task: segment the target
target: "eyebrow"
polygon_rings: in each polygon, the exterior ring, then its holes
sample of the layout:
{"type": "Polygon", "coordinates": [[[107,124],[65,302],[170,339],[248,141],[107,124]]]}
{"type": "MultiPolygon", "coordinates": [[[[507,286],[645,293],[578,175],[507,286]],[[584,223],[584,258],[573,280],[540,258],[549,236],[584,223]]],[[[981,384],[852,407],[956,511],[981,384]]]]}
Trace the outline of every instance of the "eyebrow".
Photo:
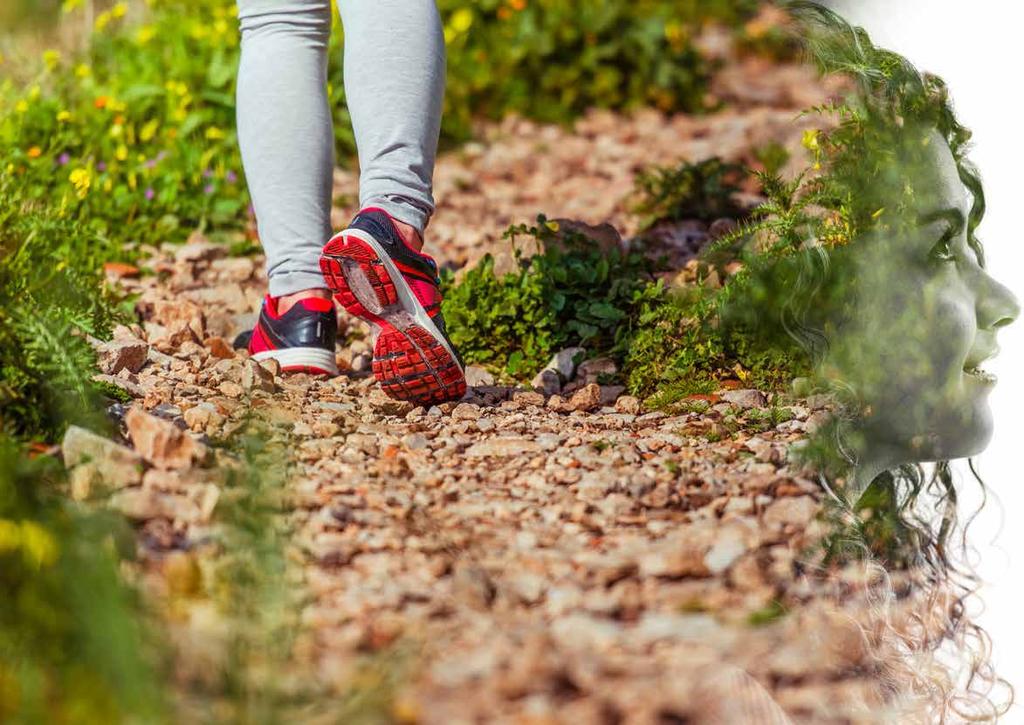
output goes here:
{"type": "Polygon", "coordinates": [[[965,230],[967,226],[967,218],[961,210],[954,208],[949,208],[928,213],[920,216],[918,221],[923,225],[929,224],[938,221],[944,220],[950,223],[954,234],[959,234],[965,230]]]}

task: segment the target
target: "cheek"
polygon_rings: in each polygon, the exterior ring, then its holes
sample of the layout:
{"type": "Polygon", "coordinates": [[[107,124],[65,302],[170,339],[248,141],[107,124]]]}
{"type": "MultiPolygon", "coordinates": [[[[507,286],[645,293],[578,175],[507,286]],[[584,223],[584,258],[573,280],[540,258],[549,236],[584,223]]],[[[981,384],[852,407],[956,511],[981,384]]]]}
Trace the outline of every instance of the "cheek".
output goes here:
{"type": "Polygon", "coordinates": [[[955,274],[948,274],[931,281],[923,289],[920,322],[922,344],[936,352],[933,359],[936,373],[941,377],[944,372],[960,373],[976,337],[977,329],[975,306],[973,295],[964,282],[955,274]]]}

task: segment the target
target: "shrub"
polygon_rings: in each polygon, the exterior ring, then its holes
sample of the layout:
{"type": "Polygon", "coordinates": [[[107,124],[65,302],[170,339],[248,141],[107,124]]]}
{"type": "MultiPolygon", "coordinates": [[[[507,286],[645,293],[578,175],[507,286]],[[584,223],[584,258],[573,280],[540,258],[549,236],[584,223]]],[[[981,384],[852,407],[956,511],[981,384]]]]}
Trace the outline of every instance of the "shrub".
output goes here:
{"type": "Polygon", "coordinates": [[[662,295],[661,285],[653,281],[651,263],[638,253],[602,252],[593,242],[577,231],[563,230],[541,215],[536,226],[519,225],[509,228],[504,237],[513,243],[517,235],[526,235],[538,242],[543,251],[527,260],[517,256],[518,269],[496,277],[490,255],[456,283],[447,279],[443,308],[453,341],[467,361],[500,369],[514,377],[531,376],[547,362],[552,353],[568,346],[583,345],[592,353],[621,357],[629,341],[632,323],[643,304],[662,295]]]}
{"type": "Polygon", "coordinates": [[[110,242],[77,222],[60,216],[34,202],[25,202],[12,188],[10,180],[0,181],[0,432],[32,437],[58,435],[65,420],[82,421],[101,399],[91,381],[96,357],[83,335],[105,336],[118,315],[114,299],[104,291],[98,260],[116,255],[110,242]]]}

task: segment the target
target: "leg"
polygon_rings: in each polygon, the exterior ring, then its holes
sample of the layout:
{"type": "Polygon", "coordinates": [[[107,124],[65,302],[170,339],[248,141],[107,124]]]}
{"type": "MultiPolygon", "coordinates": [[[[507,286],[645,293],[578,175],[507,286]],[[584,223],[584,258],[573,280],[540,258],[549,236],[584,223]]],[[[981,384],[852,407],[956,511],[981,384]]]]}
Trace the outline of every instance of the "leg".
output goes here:
{"type": "Polygon", "coordinates": [[[358,147],[360,166],[360,207],[381,207],[398,221],[410,226],[421,237],[435,207],[432,192],[432,181],[444,97],[446,56],[442,25],[434,0],[338,0],[345,31],[344,76],[346,96],[358,147]]]}
{"type": "Polygon", "coordinates": [[[326,90],[326,62],[331,23],[330,0],[238,0],[242,44],[237,90],[238,136],[246,177],[258,221],[259,234],[267,257],[270,294],[276,298],[327,295],[309,290],[326,287],[318,264],[321,248],[331,235],[330,216],[333,164],[333,130],[326,90]]]}

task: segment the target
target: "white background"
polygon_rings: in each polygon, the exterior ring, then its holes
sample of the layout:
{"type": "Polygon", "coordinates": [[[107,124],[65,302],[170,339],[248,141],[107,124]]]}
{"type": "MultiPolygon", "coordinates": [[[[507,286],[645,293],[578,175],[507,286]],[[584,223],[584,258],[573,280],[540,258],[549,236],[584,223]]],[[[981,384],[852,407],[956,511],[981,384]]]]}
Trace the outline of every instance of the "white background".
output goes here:
{"type": "MultiPolygon", "coordinates": [[[[990,272],[1024,301],[1024,77],[1024,2],[1012,0],[838,0],[831,4],[848,19],[868,30],[876,44],[903,54],[919,68],[941,75],[948,83],[960,120],[975,132],[972,157],[983,173],[989,210],[980,232],[990,272]]],[[[977,468],[995,496],[970,529],[971,539],[977,551],[977,569],[985,582],[980,594],[984,609],[979,620],[992,636],[998,672],[1016,687],[1018,703],[1002,723],[1024,723],[1024,465],[1024,319],[1000,332],[1002,355],[985,366],[1001,378],[991,400],[996,422],[996,434],[989,448],[976,459],[977,468]]],[[[979,498],[970,494],[970,479],[963,480],[965,506],[977,505],[979,498]]]]}

